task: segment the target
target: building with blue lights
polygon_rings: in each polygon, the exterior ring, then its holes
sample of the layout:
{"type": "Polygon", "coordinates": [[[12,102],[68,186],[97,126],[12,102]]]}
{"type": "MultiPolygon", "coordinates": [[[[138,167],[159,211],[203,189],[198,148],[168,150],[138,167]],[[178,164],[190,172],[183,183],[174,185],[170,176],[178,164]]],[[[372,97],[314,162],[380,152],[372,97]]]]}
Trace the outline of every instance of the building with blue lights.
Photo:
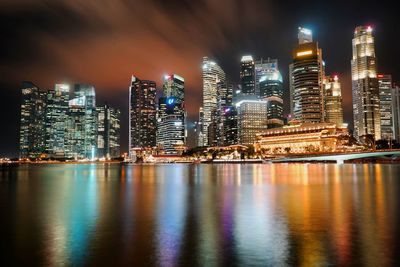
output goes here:
{"type": "Polygon", "coordinates": [[[186,122],[186,112],[184,104],[184,78],[176,74],[164,75],[163,91],[163,95],[159,100],[157,118],[157,148],[164,154],[174,155],[181,154],[186,148],[187,135],[186,122]]]}

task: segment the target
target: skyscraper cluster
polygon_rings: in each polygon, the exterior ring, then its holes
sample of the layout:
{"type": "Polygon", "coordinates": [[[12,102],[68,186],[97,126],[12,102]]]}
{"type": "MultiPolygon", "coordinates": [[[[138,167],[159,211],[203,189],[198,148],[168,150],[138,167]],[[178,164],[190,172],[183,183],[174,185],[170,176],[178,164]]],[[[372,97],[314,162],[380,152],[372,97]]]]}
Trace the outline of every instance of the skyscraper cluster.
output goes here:
{"type": "MultiPolygon", "coordinates": [[[[243,55],[239,63],[238,84],[234,84],[227,76],[224,70],[215,60],[204,57],[201,65],[203,101],[199,111],[198,120],[195,124],[196,146],[203,147],[242,145],[252,145],[257,141],[257,137],[270,139],[274,142],[275,135],[285,133],[292,135],[292,126],[297,125],[303,134],[311,130],[318,134],[321,129],[329,129],[334,133],[344,133],[348,130],[343,118],[342,87],[339,76],[334,74],[327,75],[322,49],[314,38],[311,30],[299,26],[298,31],[298,41],[293,50],[292,62],[289,66],[289,90],[290,100],[287,104],[290,111],[286,119],[284,115],[284,86],[277,59],[255,59],[250,55],[243,55]],[[279,131],[281,127],[286,127],[284,131],[279,131]],[[259,134],[265,132],[264,137],[259,134]]],[[[67,84],[56,84],[54,90],[42,91],[31,82],[23,82],[22,94],[20,140],[20,157],[35,157],[76,158],[115,157],[119,155],[120,111],[107,105],[96,106],[96,95],[94,86],[87,84],[76,84],[73,88],[67,84]]],[[[129,91],[129,152],[131,156],[140,153],[171,155],[181,155],[187,148],[187,113],[185,105],[185,79],[177,74],[164,75],[161,93],[158,97],[156,82],[132,76],[129,91]]],[[[380,139],[400,141],[400,89],[392,81],[391,75],[378,73],[374,42],[373,29],[369,26],[360,26],[355,29],[352,45],[351,73],[352,81],[352,100],[354,115],[354,136],[360,143],[380,139]]],[[[293,141],[280,139],[280,147],[274,146],[268,147],[277,151],[302,150],[309,150],[314,141],[307,143],[288,144],[293,141]]]]}
{"type": "Polygon", "coordinates": [[[275,59],[262,59],[255,61],[251,55],[244,55],[240,62],[240,85],[235,85],[227,79],[224,70],[214,61],[204,56],[202,69],[203,73],[203,104],[200,108],[199,113],[199,120],[197,130],[197,146],[205,146],[250,145],[254,143],[256,134],[268,128],[278,127],[283,126],[284,122],[283,113],[283,94],[282,77],[278,69],[278,61],[275,59]]]}
{"type": "MultiPolygon", "coordinates": [[[[244,55],[240,62],[240,83],[236,86],[230,84],[222,68],[214,61],[207,58],[203,58],[203,104],[199,112],[197,139],[199,146],[216,146],[236,144],[247,145],[254,143],[256,134],[260,133],[267,129],[283,127],[285,123],[284,117],[283,80],[278,68],[278,61],[274,59],[266,59],[254,60],[252,56],[244,55]],[[226,101],[225,94],[231,96],[230,101],[226,101]]],[[[351,61],[354,120],[354,135],[362,144],[366,139],[375,140],[384,139],[388,140],[395,139],[399,140],[398,87],[393,86],[390,75],[377,74],[373,32],[372,28],[368,26],[360,26],[355,29],[353,43],[353,57],[351,61]]],[[[289,67],[289,91],[290,97],[288,123],[314,125],[324,123],[336,124],[338,128],[347,127],[343,120],[342,87],[338,74],[326,75],[326,68],[322,51],[311,30],[299,26],[298,33],[298,42],[293,50],[292,61],[289,67]]]]}
{"type": "Polygon", "coordinates": [[[370,26],[357,26],[354,32],[354,37],[352,41],[352,58],[351,62],[352,72],[352,90],[354,118],[354,136],[361,141],[368,139],[380,140],[378,139],[400,141],[399,117],[398,114],[400,106],[399,104],[398,93],[399,88],[395,86],[390,75],[378,73],[377,61],[375,53],[375,43],[373,33],[373,28],[370,26]]]}
{"type": "Polygon", "coordinates": [[[156,150],[159,154],[172,155],[180,155],[186,148],[186,140],[187,136],[186,119],[187,116],[184,99],[185,95],[184,84],[184,78],[176,74],[172,74],[163,76],[163,81],[162,96],[157,99],[156,81],[142,80],[134,76],[131,79],[131,84],[129,88],[129,152],[131,157],[138,154],[148,151],[152,153],[156,150]]]}
{"type": "Polygon", "coordinates": [[[113,158],[120,156],[120,111],[107,105],[101,106],[96,106],[96,96],[94,86],[89,84],[75,84],[73,90],[69,84],[56,84],[53,90],[43,91],[37,86],[30,82],[23,82],[22,88],[20,132],[20,158],[43,158],[76,159],[113,158]]]}

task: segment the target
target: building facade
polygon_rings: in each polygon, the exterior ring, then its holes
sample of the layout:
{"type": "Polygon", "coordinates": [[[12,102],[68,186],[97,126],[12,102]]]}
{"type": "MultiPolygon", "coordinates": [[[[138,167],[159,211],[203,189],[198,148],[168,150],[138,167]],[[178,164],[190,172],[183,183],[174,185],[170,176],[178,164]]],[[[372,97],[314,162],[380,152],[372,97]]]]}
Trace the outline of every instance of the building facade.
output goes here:
{"type": "Polygon", "coordinates": [[[199,110],[198,118],[198,122],[196,124],[196,146],[200,147],[204,146],[205,137],[204,136],[203,130],[204,130],[203,126],[204,116],[203,107],[200,107],[199,110]]]}
{"type": "Polygon", "coordinates": [[[44,135],[45,127],[45,95],[37,86],[30,82],[23,82],[21,91],[22,91],[20,115],[20,127],[19,150],[19,154],[20,158],[39,158],[45,151],[45,133],[44,135]]]}
{"type": "Polygon", "coordinates": [[[67,113],[68,117],[67,122],[66,151],[66,157],[77,159],[93,159],[97,157],[98,125],[97,126],[98,121],[96,107],[96,101],[95,86],[88,84],[75,84],[74,88],[73,97],[69,102],[69,108],[67,113]]]}
{"type": "Polygon", "coordinates": [[[283,84],[282,77],[279,71],[276,70],[272,72],[268,72],[260,79],[259,83],[260,99],[267,101],[267,127],[270,128],[282,127],[284,124],[284,120],[283,113],[284,109],[283,100],[283,84]]]}
{"type": "Polygon", "coordinates": [[[299,28],[299,43],[294,50],[293,55],[293,63],[289,66],[290,82],[291,108],[292,117],[296,120],[305,123],[320,123],[324,121],[324,99],[323,90],[324,68],[322,57],[322,50],[318,47],[318,43],[312,41],[312,33],[307,29],[299,28]]]}
{"type": "Polygon", "coordinates": [[[243,96],[250,95],[255,95],[256,93],[255,86],[256,80],[255,63],[251,55],[247,55],[242,57],[241,62],[241,69],[240,73],[241,85],[241,93],[243,96]]]}
{"type": "Polygon", "coordinates": [[[278,60],[276,59],[271,59],[269,58],[265,60],[266,59],[261,58],[260,60],[255,61],[255,79],[256,95],[260,95],[260,79],[265,76],[271,74],[269,73],[274,73],[278,71],[278,60]]]}
{"type": "Polygon", "coordinates": [[[68,118],[70,94],[70,85],[66,84],[56,84],[54,90],[50,90],[47,92],[46,103],[45,125],[46,139],[45,141],[46,153],[49,157],[58,158],[63,158],[68,157],[69,152],[66,148],[68,147],[67,137],[68,131],[68,118]]]}
{"type": "Polygon", "coordinates": [[[98,136],[97,147],[98,145],[97,153],[99,158],[105,158],[110,159],[120,157],[120,119],[121,115],[120,110],[112,107],[110,107],[107,103],[97,107],[98,125],[98,136]]]}
{"type": "Polygon", "coordinates": [[[375,52],[374,39],[372,33],[373,29],[369,26],[360,26],[355,29],[353,41],[352,42],[352,58],[351,62],[352,76],[352,93],[353,103],[354,125],[354,136],[360,140],[368,135],[373,136],[377,140],[381,138],[380,107],[379,88],[377,76],[377,72],[375,52]]]}
{"type": "Polygon", "coordinates": [[[325,98],[324,96],[325,104],[325,122],[331,123],[335,123],[339,126],[343,124],[343,113],[342,100],[341,85],[339,79],[340,78],[336,75],[332,77],[327,75],[324,79],[324,92],[325,98]]]}
{"type": "Polygon", "coordinates": [[[267,129],[267,109],[268,105],[267,101],[261,100],[255,97],[252,99],[242,100],[236,103],[238,132],[238,143],[242,145],[253,145],[256,139],[256,134],[257,134],[267,129]]]}
{"type": "Polygon", "coordinates": [[[220,146],[224,146],[226,142],[226,138],[225,131],[227,130],[229,119],[227,116],[229,113],[225,112],[232,107],[233,101],[233,85],[231,84],[219,82],[217,90],[217,109],[215,115],[215,136],[214,145],[220,146]]]}
{"type": "Polygon", "coordinates": [[[298,154],[328,152],[337,152],[346,151],[348,148],[347,144],[349,139],[347,127],[339,126],[334,123],[305,123],[285,126],[281,128],[269,129],[261,133],[257,134],[257,140],[255,144],[256,150],[263,151],[267,154],[290,154],[288,153],[298,154]]]}
{"type": "Polygon", "coordinates": [[[391,75],[378,74],[379,95],[380,101],[380,112],[381,134],[381,139],[388,140],[392,140],[394,137],[394,123],[393,119],[392,98],[392,92],[393,88],[391,75]]]}
{"type": "Polygon", "coordinates": [[[392,109],[393,113],[394,139],[398,142],[400,142],[400,87],[398,86],[393,86],[392,91],[392,109]]]}
{"type": "Polygon", "coordinates": [[[217,109],[218,87],[218,83],[226,83],[226,77],[225,73],[222,69],[216,62],[204,57],[203,60],[202,72],[203,84],[203,113],[202,130],[201,135],[203,139],[202,144],[204,146],[209,146],[208,133],[208,128],[212,121],[212,115],[217,109]]]}
{"type": "Polygon", "coordinates": [[[157,147],[166,154],[174,155],[181,154],[186,148],[187,135],[186,122],[186,112],[184,104],[184,78],[176,74],[164,76],[163,95],[159,100],[157,119],[157,147]]]}
{"type": "Polygon", "coordinates": [[[129,150],[130,156],[135,149],[152,148],[156,146],[156,117],[157,113],[156,102],[156,84],[154,81],[146,80],[141,80],[134,76],[131,77],[131,85],[129,89],[129,150]]]}

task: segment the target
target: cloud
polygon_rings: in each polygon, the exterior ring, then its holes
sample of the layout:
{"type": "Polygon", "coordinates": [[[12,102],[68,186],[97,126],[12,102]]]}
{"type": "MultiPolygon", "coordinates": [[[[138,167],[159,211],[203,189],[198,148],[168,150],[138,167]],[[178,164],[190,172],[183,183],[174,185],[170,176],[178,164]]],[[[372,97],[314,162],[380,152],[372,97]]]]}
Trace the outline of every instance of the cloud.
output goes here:
{"type": "MultiPolygon", "coordinates": [[[[0,61],[0,69],[16,80],[30,79],[49,87],[61,79],[89,82],[93,83],[107,94],[107,90],[128,90],[130,75],[134,74],[144,79],[155,79],[159,84],[164,73],[177,73],[186,78],[188,100],[201,98],[201,58],[218,50],[229,49],[233,41],[245,38],[243,33],[252,29],[262,21],[266,25],[272,20],[263,1],[218,0],[188,1],[124,1],[120,0],[34,1],[24,0],[20,6],[13,1],[4,1],[0,6],[1,13],[16,21],[14,27],[20,31],[17,36],[18,48],[7,53],[13,62],[9,64],[0,61]],[[25,57],[15,60],[22,50],[25,57]]],[[[188,105],[190,113],[196,112],[198,105],[188,105]]]]}

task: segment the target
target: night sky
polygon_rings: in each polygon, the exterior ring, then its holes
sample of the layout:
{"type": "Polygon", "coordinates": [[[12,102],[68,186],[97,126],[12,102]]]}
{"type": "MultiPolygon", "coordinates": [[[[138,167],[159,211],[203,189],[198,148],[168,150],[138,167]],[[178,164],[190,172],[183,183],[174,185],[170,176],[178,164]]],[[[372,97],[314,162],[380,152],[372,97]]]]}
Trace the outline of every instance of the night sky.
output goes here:
{"type": "Polygon", "coordinates": [[[297,41],[297,27],[302,26],[310,28],[323,51],[327,74],[337,74],[341,77],[344,99],[345,121],[352,122],[350,65],[351,55],[351,41],[355,26],[360,25],[373,25],[379,73],[392,74],[394,81],[400,81],[400,62],[399,51],[400,31],[398,13],[389,1],[292,1],[220,0],[167,0],[146,0],[140,1],[104,0],[0,0],[0,113],[2,118],[0,136],[0,156],[18,156],[18,144],[20,85],[23,80],[32,81],[42,89],[53,88],[54,83],[68,82],[73,83],[93,83],[96,87],[98,104],[106,101],[122,110],[122,151],[126,151],[128,142],[128,90],[131,74],[143,79],[155,80],[160,90],[162,74],[177,73],[186,79],[186,100],[190,121],[196,120],[202,96],[201,63],[203,55],[215,58],[235,83],[239,81],[239,62],[242,54],[251,54],[255,58],[277,58],[283,75],[285,92],[288,100],[288,66],[291,60],[291,51],[297,41]]]}

